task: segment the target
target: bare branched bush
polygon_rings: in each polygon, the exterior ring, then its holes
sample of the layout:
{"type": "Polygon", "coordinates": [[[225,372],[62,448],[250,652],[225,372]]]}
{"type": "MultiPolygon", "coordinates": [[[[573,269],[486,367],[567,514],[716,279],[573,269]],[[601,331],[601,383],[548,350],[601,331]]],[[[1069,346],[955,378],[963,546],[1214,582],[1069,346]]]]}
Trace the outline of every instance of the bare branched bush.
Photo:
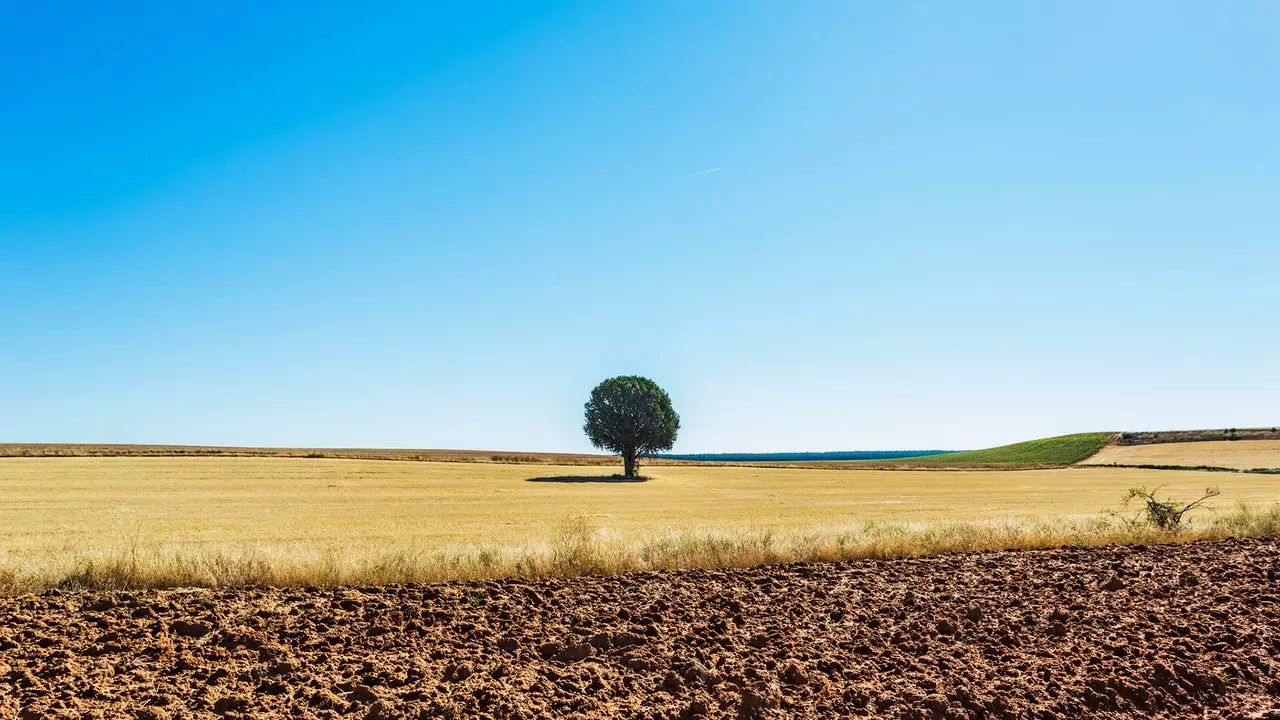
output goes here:
{"type": "Polygon", "coordinates": [[[1143,487],[1131,488],[1124,499],[1126,505],[1136,501],[1142,502],[1145,506],[1146,522],[1164,531],[1177,532],[1181,529],[1183,517],[1186,513],[1202,505],[1207,500],[1220,494],[1220,490],[1216,487],[1206,488],[1203,495],[1197,500],[1187,503],[1168,497],[1162,500],[1157,497],[1162,485],[1151,489],[1143,487]]]}

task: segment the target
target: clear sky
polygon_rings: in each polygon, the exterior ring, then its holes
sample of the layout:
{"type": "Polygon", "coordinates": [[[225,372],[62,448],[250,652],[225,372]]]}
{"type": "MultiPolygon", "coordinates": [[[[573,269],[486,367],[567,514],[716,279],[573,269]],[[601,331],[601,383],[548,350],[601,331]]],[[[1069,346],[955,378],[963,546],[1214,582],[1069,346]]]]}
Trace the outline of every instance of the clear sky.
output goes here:
{"type": "Polygon", "coordinates": [[[1073,431],[1273,425],[1280,422],[1280,3],[1260,2],[597,2],[572,3],[112,2],[4,3],[0,24],[0,441],[431,447],[586,451],[581,407],[594,383],[613,374],[647,374],[667,388],[684,420],[678,452],[976,447],[1073,431]]]}

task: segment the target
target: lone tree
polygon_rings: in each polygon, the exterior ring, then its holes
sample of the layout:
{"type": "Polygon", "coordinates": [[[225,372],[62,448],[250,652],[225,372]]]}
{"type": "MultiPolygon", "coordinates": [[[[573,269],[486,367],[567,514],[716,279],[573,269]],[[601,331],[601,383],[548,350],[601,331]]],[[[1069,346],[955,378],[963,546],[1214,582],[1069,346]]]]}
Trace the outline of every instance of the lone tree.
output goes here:
{"type": "Polygon", "coordinates": [[[680,426],[679,419],[666,392],[650,379],[638,376],[620,376],[605,380],[594,388],[585,407],[584,431],[595,447],[621,454],[624,461],[624,477],[635,478],[637,458],[650,456],[656,452],[673,447],[680,426]]]}

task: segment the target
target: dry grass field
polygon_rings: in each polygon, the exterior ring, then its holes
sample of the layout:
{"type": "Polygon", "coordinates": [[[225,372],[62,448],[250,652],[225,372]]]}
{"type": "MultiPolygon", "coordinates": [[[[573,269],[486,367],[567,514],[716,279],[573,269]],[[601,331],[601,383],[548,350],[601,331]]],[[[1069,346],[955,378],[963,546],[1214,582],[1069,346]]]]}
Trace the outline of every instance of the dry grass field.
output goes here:
{"type": "Polygon", "coordinates": [[[1245,440],[1227,441],[1210,441],[1132,445],[1109,445],[1081,464],[1090,465],[1166,465],[1223,467],[1239,469],[1280,468],[1280,440],[1245,440]]]}
{"type": "Polygon", "coordinates": [[[1142,535],[1104,513],[1120,509],[1120,498],[1128,487],[1164,485],[1170,495],[1191,497],[1210,484],[1222,486],[1213,511],[1197,516],[1188,537],[1265,532],[1276,523],[1274,510],[1241,517],[1239,505],[1268,509],[1280,500],[1280,476],[1092,467],[1029,471],[831,470],[690,466],[648,466],[642,483],[599,482],[612,468],[601,467],[233,457],[113,457],[109,458],[11,458],[0,460],[0,584],[11,591],[51,586],[126,587],[255,583],[325,584],[553,574],[650,568],[748,564],[770,561],[921,553],[942,550],[1106,542],[1142,535]]]}

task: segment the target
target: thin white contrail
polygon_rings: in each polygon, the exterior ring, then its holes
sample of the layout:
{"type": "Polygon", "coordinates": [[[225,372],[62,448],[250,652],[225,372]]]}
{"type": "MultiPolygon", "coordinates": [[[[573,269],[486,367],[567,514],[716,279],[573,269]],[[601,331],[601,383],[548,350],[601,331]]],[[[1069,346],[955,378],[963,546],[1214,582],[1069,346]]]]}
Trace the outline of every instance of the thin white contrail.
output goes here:
{"type": "Polygon", "coordinates": [[[721,169],[720,167],[717,167],[708,169],[695,173],[695,176],[720,171],[721,169]]]}

